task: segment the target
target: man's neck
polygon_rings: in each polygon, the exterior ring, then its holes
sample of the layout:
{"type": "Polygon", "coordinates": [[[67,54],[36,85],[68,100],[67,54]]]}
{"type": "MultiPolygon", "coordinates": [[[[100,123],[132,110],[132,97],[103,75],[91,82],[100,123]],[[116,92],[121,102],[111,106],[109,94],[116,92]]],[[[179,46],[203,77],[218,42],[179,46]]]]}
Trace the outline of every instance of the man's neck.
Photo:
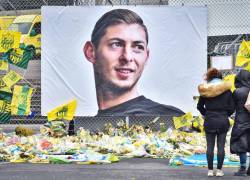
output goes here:
{"type": "Polygon", "coordinates": [[[107,92],[101,91],[97,92],[97,97],[99,109],[102,110],[113,107],[114,106],[121,104],[135,98],[139,96],[139,94],[135,89],[128,92],[118,95],[111,92],[107,92]]]}

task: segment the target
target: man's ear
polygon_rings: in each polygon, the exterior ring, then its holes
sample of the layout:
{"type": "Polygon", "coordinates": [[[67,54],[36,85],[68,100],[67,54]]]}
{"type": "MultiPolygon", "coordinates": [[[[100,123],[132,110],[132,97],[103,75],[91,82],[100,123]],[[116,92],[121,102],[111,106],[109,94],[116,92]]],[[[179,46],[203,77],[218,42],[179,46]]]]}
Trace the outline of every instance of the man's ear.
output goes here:
{"type": "Polygon", "coordinates": [[[94,47],[92,43],[93,42],[87,41],[84,46],[83,50],[84,54],[88,61],[89,61],[94,64],[96,61],[95,56],[94,47]]]}
{"type": "Polygon", "coordinates": [[[148,48],[147,51],[147,60],[148,62],[150,52],[148,48]]]}

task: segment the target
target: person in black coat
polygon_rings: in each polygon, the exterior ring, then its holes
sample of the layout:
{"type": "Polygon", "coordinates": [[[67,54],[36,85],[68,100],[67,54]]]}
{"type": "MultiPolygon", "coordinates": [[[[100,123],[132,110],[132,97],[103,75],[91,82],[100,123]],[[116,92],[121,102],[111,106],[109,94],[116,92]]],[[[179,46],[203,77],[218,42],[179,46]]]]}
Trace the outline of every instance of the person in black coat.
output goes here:
{"type": "Polygon", "coordinates": [[[225,150],[224,150],[227,132],[228,132],[230,125],[228,117],[232,115],[235,109],[232,93],[230,90],[231,88],[231,83],[222,81],[222,76],[221,72],[214,68],[207,70],[205,78],[207,82],[198,86],[199,94],[200,92],[200,97],[197,106],[197,108],[204,117],[205,118],[204,127],[205,132],[206,136],[207,146],[207,150],[206,154],[208,163],[208,176],[214,176],[213,169],[213,164],[214,152],[215,140],[217,136],[217,161],[218,159],[217,167],[216,176],[223,176],[224,174],[222,170],[223,162],[224,162],[225,150]]]}
{"type": "Polygon", "coordinates": [[[246,153],[250,151],[250,114],[244,106],[245,103],[247,99],[250,88],[250,74],[249,72],[245,70],[241,70],[237,75],[235,79],[235,85],[236,89],[233,94],[234,101],[236,106],[235,123],[232,130],[230,143],[230,147],[231,153],[238,154],[240,158],[240,166],[239,170],[234,174],[237,176],[244,176],[249,175],[250,177],[250,163],[246,172],[246,161],[247,157],[246,153]]]}

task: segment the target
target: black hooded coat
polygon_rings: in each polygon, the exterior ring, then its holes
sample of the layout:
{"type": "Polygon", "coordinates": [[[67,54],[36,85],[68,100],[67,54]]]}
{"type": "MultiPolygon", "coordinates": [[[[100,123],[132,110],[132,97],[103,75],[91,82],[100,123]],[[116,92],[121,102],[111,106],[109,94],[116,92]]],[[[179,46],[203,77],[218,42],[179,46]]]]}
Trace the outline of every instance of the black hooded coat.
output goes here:
{"type": "Polygon", "coordinates": [[[197,108],[200,112],[205,118],[204,127],[205,132],[208,133],[226,133],[229,129],[230,125],[228,117],[235,111],[235,107],[232,93],[230,89],[231,89],[231,83],[221,81],[221,82],[217,83],[213,83],[203,84],[199,85],[198,88],[200,95],[199,102],[198,100],[197,108]]]}
{"type": "Polygon", "coordinates": [[[247,99],[250,88],[250,72],[249,72],[245,70],[241,70],[237,75],[235,79],[235,85],[236,89],[233,94],[233,96],[236,108],[235,121],[235,123],[232,130],[230,143],[230,147],[231,153],[237,154],[239,153],[250,152],[250,114],[244,106],[245,103],[247,99]]]}

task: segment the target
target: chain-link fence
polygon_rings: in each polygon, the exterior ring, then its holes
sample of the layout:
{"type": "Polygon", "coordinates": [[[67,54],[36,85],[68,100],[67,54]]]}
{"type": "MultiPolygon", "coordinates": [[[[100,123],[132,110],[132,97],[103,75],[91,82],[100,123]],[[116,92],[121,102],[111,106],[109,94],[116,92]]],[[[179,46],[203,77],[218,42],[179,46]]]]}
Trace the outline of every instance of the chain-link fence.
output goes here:
{"type": "MultiPolygon", "coordinates": [[[[250,20],[249,15],[250,3],[246,0],[169,0],[0,0],[0,16],[6,16],[10,17],[25,14],[40,14],[40,10],[41,6],[73,6],[118,5],[153,5],[184,6],[208,6],[208,42],[207,46],[208,58],[207,57],[208,67],[210,66],[210,57],[220,55],[231,55],[235,62],[235,58],[240,44],[243,39],[249,40],[249,32],[250,20]],[[226,32],[226,28],[231,30],[226,32]]],[[[10,123],[13,124],[41,124],[47,122],[46,117],[41,116],[41,96],[40,59],[40,55],[38,54],[30,63],[25,77],[28,82],[34,86],[36,90],[32,98],[31,106],[32,116],[12,116],[10,123]]],[[[138,117],[75,117],[75,128],[82,126],[89,129],[100,129],[106,122],[110,122],[114,123],[120,119],[128,119],[132,123],[138,123],[147,124],[151,122],[155,117],[136,116],[138,117]]],[[[172,126],[172,122],[171,117],[165,116],[161,116],[158,122],[163,122],[168,126],[172,126]]],[[[224,72],[225,75],[237,72],[236,68],[224,72]]],[[[20,84],[25,84],[27,82],[21,81],[20,84]]]]}

